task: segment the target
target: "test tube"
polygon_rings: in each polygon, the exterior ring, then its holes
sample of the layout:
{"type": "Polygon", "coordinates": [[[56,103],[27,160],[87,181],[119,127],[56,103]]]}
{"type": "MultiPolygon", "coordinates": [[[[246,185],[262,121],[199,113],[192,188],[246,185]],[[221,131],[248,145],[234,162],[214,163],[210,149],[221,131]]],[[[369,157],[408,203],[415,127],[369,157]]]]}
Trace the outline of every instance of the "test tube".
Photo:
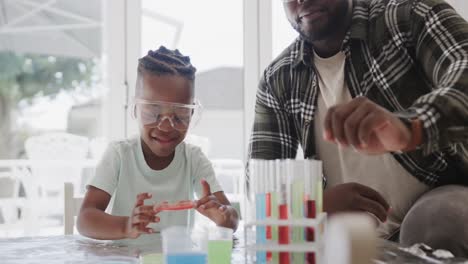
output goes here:
{"type": "MultiPolygon", "coordinates": [[[[256,181],[255,188],[256,213],[257,220],[264,220],[266,217],[266,211],[264,185],[265,172],[264,167],[264,160],[256,160],[255,165],[256,170],[255,177],[256,181]]],[[[266,226],[257,225],[256,240],[258,244],[266,244],[266,226]]],[[[262,251],[256,251],[256,262],[261,264],[266,263],[266,252],[262,251]]]]}
{"type": "Polygon", "coordinates": [[[316,179],[317,183],[317,185],[316,192],[317,190],[316,197],[316,204],[317,214],[319,214],[323,212],[323,162],[319,160],[316,160],[316,164],[315,169],[317,175],[316,179]]]}
{"type": "MultiPolygon", "coordinates": [[[[297,219],[302,219],[305,217],[304,212],[304,189],[305,167],[306,161],[302,160],[287,160],[288,178],[290,181],[291,195],[290,193],[291,205],[291,214],[292,218],[297,219]]],[[[292,227],[292,239],[293,243],[300,243],[305,241],[304,228],[302,227],[292,227]]],[[[292,253],[292,259],[295,264],[305,264],[305,253],[292,253]]]]}
{"type": "MultiPolygon", "coordinates": [[[[272,171],[270,167],[271,160],[266,160],[264,163],[265,174],[264,175],[265,185],[266,191],[265,189],[266,213],[266,217],[267,219],[271,219],[272,210],[271,204],[272,186],[272,182],[274,182],[274,178],[272,181],[272,171]]],[[[267,224],[266,229],[266,237],[267,241],[271,241],[272,239],[272,226],[267,224]]],[[[272,257],[272,253],[271,251],[267,251],[266,256],[267,262],[271,264],[272,257]]]]}
{"type": "MultiPolygon", "coordinates": [[[[318,171],[317,167],[318,163],[316,160],[307,160],[305,164],[304,171],[305,178],[304,191],[305,209],[305,213],[307,218],[316,219],[316,207],[317,179],[318,171]]],[[[313,227],[306,227],[306,240],[310,242],[315,241],[315,231],[313,227]]],[[[306,264],[316,264],[316,258],[315,253],[311,252],[306,254],[306,264]]]]}
{"type": "MultiPolygon", "coordinates": [[[[278,160],[271,160],[269,163],[269,167],[271,175],[269,179],[271,184],[270,186],[271,190],[271,218],[277,220],[279,219],[278,201],[279,187],[279,176],[280,174],[276,168],[276,163],[277,165],[278,160]]],[[[271,230],[272,236],[272,240],[274,243],[278,243],[278,225],[273,225],[271,230]]],[[[272,252],[272,256],[271,263],[274,264],[279,264],[279,257],[278,252],[272,252]]]]}
{"type": "MultiPolygon", "coordinates": [[[[289,193],[288,189],[288,181],[286,171],[286,161],[278,161],[276,165],[279,173],[279,189],[280,191],[278,197],[279,218],[282,220],[286,220],[289,218],[289,214],[288,197],[289,193]]],[[[290,239],[289,228],[286,224],[286,226],[279,226],[278,228],[279,244],[290,244],[290,239]]],[[[279,252],[279,264],[290,264],[290,252],[279,252]]]]}

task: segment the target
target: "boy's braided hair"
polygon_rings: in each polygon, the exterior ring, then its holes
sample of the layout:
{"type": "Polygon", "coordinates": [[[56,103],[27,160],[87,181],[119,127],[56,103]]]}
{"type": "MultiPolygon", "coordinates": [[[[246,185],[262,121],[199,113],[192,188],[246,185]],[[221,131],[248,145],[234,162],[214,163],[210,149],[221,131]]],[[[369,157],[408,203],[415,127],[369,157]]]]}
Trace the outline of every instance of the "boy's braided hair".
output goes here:
{"type": "Polygon", "coordinates": [[[189,57],[182,55],[178,49],[174,50],[170,50],[163,46],[160,46],[158,50],[154,51],[150,50],[147,55],[139,59],[138,70],[139,77],[140,76],[145,73],[153,74],[158,75],[178,75],[186,78],[193,81],[195,77],[196,68],[192,66],[191,62],[189,57]]]}

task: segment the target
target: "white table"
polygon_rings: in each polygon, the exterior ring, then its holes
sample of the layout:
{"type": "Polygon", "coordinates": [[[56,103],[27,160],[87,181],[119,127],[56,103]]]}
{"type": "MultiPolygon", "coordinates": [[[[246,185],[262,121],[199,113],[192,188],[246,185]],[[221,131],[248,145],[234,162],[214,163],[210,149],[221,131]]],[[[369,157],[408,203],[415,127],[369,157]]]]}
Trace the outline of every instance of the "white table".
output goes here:
{"type": "MultiPolygon", "coordinates": [[[[90,263],[109,264],[140,263],[140,256],[152,253],[161,253],[161,241],[159,233],[149,236],[151,242],[145,242],[145,244],[128,244],[124,245],[120,242],[91,240],[78,235],[24,238],[0,239],[0,263],[5,264],[41,264],[45,263],[50,264],[92,264],[90,263]]],[[[393,243],[381,240],[379,243],[380,255],[379,259],[374,263],[412,263],[423,264],[427,263],[456,264],[467,263],[466,260],[458,259],[453,259],[444,261],[436,260],[425,260],[414,256],[398,249],[398,245],[393,243]]],[[[244,256],[243,241],[235,239],[232,257],[232,263],[244,263],[244,256]]],[[[242,233],[236,233],[235,237],[242,233]]]]}
{"type": "MultiPolygon", "coordinates": [[[[161,253],[161,239],[159,234],[155,234],[151,237],[152,242],[143,244],[123,244],[119,242],[93,240],[77,235],[63,236],[14,238],[8,239],[0,239],[0,263],[5,264],[71,264],[92,264],[90,263],[109,264],[140,263],[140,256],[152,253],[161,253]]],[[[244,254],[237,240],[234,241],[235,247],[233,251],[232,263],[244,263],[244,254]]]]}

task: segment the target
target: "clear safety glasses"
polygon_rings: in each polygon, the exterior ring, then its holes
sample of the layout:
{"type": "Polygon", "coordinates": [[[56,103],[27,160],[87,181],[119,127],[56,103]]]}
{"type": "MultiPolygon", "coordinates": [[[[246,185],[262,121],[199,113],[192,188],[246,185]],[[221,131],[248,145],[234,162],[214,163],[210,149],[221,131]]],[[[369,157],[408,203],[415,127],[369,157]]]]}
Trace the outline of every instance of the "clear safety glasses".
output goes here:
{"type": "Polygon", "coordinates": [[[138,120],[142,125],[152,127],[157,127],[158,129],[162,129],[162,124],[166,121],[175,129],[179,131],[185,131],[197,124],[201,116],[202,110],[201,104],[197,101],[192,104],[182,104],[157,101],[150,101],[136,98],[134,99],[132,116],[138,120]]]}

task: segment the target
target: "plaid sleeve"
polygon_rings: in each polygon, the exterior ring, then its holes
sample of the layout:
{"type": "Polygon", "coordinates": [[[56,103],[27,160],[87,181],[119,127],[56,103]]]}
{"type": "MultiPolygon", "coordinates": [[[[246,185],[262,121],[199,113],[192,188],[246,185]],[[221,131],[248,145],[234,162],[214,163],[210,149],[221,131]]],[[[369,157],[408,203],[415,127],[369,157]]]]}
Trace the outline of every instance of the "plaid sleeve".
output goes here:
{"type": "Polygon", "coordinates": [[[285,104],[281,102],[277,94],[284,89],[284,81],[278,74],[274,75],[267,69],[261,79],[257,92],[254,123],[249,146],[248,157],[246,167],[246,180],[247,188],[249,185],[249,159],[268,159],[266,160],[295,158],[299,142],[294,126],[293,117],[287,111],[285,104]],[[275,89],[276,93],[273,92],[275,89]]]}
{"type": "Polygon", "coordinates": [[[251,135],[249,150],[249,159],[280,159],[295,158],[299,142],[294,124],[292,115],[288,113],[285,105],[281,101],[277,95],[278,92],[284,90],[283,83],[285,82],[277,75],[268,77],[267,70],[261,79],[257,93],[253,131],[251,135]]]}
{"type": "Polygon", "coordinates": [[[466,139],[468,123],[468,23],[450,6],[444,0],[421,0],[416,2],[412,9],[414,22],[412,27],[416,59],[421,66],[425,74],[432,83],[432,92],[420,97],[407,112],[408,116],[419,118],[423,122],[424,132],[424,141],[423,150],[426,155],[440,150],[466,139]]]}

